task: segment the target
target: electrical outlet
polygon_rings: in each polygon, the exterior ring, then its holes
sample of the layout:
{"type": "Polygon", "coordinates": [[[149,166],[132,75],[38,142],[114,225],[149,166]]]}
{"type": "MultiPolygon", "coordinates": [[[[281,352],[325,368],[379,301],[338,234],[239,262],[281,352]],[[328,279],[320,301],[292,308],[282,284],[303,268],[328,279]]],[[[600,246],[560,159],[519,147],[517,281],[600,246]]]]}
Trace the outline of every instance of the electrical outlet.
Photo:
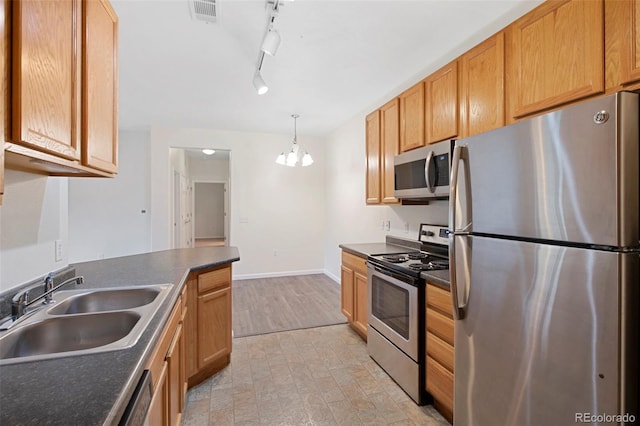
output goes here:
{"type": "Polygon", "coordinates": [[[385,222],[384,219],[381,219],[380,222],[380,230],[384,230],[385,226],[385,222]]]}
{"type": "Polygon", "coordinates": [[[387,220],[385,223],[385,229],[386,231],[390,231],[390,220],[387,220]]]}
{"type": "Polygon", "coordinates": [[[408,234],[409,232],[409,223],[407,222],[405,222],[404,226],[404,230],[405,234],[408,234]]]}
{"type": "Polygon", "coordinates": [[[54,244],[55,250],[55,261],[58,262],[63,260],[63,249],[64,249],[62,240],[55,240],[55,246],[54,244]]]}
{"type": "Polygon", "coordinates": [[[277,257],[277,252],[275,249],[273,252],[273,256],[276,257],[277,257]]]}

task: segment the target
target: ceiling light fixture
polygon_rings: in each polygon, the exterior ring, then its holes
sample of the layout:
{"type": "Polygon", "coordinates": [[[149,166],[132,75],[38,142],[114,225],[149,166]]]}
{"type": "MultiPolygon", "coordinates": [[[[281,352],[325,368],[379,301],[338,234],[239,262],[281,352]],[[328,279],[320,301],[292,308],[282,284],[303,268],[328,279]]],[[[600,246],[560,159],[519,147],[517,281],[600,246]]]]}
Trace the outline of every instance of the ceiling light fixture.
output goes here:
{"type": "Polygon", "coordinates": [[[310,154],[300,146],[297,142],[297,118],[299,118],[299,114],[292,114],[291,116],[294,120],[294,135],[292,147],[287,155],[283,152],[279,154],[276,160],[276,164],[285,165],[291,167],[295,167],[299,162],[304,167],[311,165],[314,162],[310,154]],[[303,151],[304,153],[300,162],[300,156],[303,151]]]}
{"type": "Polygon", "coordinates": [[[204,154],[209,156],[214,154],[215,152],[215,150],[211,149],[202,149],[202,151],[204,154]]]}
{"type": "Polygon", "coordinates": [[[253,80],[254,87],[256,88],[258,95],[262,95],[268,92],[269,89],[264,80],[262,77],[260,68],[259,68],[256,73],[253,80]]]}
{"type": "Polygon", "coordinates": [[[280,0],[267,0],[266,6],[269,10],[266,28],[264,34],[258,59],[256,72],[254,76],[253,83],[259,95],[267,94],[268,87],[262,77],[262,66],[263,68],[265,53],[271,56],[275,56],[281,41],[280,33],[273,27],[275,19],[278,14],[280,5],[280,0]]]}
{"type": "Polygon", "coordinates": [[[278,31],[272,28],[270,28],[266,34],[263,40],[261,48],[262,52],[263,52],[271,56],[275,56],[281,41],[281,38],[278,31]]]}

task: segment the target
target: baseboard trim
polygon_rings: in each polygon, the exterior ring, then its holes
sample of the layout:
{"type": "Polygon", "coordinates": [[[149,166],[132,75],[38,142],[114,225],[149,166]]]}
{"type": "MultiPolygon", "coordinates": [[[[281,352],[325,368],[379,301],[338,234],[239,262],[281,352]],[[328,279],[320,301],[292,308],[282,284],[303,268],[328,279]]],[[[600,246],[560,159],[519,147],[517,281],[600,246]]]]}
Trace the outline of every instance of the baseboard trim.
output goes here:
{"type": "Polygon", "coordinates": [[[325,275],[326,275],[338,284],[340,284],[340,277],[337,276],[333,274],[329,271],[325,269],[324,271],[323,271],[325,275]]]}
{"type": "MultiPolygon", "coordinates": [[[[318,269],[316,270],[290,271],[276,272],[269,273],[249,274],[234,275],[232,280],[243,280],[252,279],[269,278],[291,276],[307,275],[318,274],[325,274],[326,270],[318,269]]],[[[335,277],[330,276],[329,277],[335,281],[335,277]]]]}

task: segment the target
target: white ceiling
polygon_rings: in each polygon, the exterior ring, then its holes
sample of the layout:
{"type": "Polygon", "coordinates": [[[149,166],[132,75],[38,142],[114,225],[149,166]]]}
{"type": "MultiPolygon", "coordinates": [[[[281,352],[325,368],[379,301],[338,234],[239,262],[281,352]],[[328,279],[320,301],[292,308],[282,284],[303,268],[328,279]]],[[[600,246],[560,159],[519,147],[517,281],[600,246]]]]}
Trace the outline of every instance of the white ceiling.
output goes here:
{"type": "Polygon", "coordinates": [[[270,89],[266,95],[258,96],[252,84],[267,19],[266,1],[242,0],[220,0],[221,21],[215,25],[192,21],[187,0],[113,0],[120,22],[119,45],[119,128],[131,130],[145,129],[153,125],[220,129],[272,133],[293,133],[292,113],[298,113],[298,135],[324,136],[359,114],[370,111],[534,7],[542,1],[504,0],[491,1],[427,0],[400,1],[396,0],[309,0],[283,1],[274,27],[280,32],[282,42],[275,57],[265,57],[263,76],[270,89]]]}

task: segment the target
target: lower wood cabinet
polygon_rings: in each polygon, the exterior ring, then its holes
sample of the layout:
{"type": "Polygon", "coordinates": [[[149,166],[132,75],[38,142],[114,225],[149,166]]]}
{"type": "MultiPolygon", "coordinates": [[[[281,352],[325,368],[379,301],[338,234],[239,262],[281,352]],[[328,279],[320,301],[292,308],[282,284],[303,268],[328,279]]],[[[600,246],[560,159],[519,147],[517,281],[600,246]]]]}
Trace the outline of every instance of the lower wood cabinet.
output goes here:
{"type": "Polygon", "coordinates": [[[186,284],[189,290],[187,298],[187,315],[185,319],[186,340],[186,374],[188,386],[192,386],[202,381],[229,364],[232,347],[232,317],[231,264],[191,273],[186,284]]]}
{"type": "Polygon", "coordinates": [[[147,366],[150,371],[153,389],[153,396],[148,415],[150,424],[157,425],[180,425],[184,408],[185,394],[186,389],[184,385],[185,381],[184,370],[185,359],[183,326],[184,314],[184,307],[183,300],[186,296],[186,287],[169,317],[167,324],[147,366]]]}
{"type": "Polygon", "coordinates": [[[148,415],[150,425],[179,425],[185,405],[185,397],[187,388],[201,382],[229,364],[232,344],[231,311],[231,264],[221,266],[191,273],[183,290],[171,313],[160,338],[147,365],[151,373],[152,384],[154,393],[148,415]]]}
{"type": "Polygon", "coordinates": [[[367,271],[365,263],[366,259],[344,251],[342,253],[341,280],[341,308],[350,325],[365,341],[367,337],[368,309],[367,286],[367,271]]]}
{"type": "Polygon", "coordinates": [[[434,399],[434,406],[441,414],[451,422],[453,421],[453,413],[454,403],[453,399],[454,389],[454,325],[450,292],[434,284],[427,283],[426,290],[426,327],[427,331],[426,338],[426,389],[434,399]]]}

